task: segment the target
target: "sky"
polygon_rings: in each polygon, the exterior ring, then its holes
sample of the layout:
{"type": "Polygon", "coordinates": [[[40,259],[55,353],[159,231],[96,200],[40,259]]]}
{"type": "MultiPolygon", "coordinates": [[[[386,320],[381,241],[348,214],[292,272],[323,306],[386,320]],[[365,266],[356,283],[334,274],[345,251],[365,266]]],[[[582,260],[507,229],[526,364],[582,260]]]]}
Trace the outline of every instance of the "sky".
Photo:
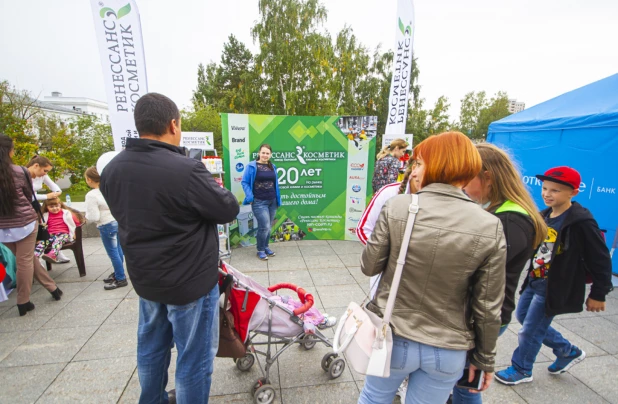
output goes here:
{"type": "MultiPolygon", "coordinates": [[[[414,52],[419,61],[421,94],[429,108],[442,94],[449,98],[451,119],[458,119],[461,98],[468,92],[485,90],[490,96],[502,89],[511,97],[526,103],[526,108],[618,72],[617,32],[614,25],[618,17],[618,0],[530,0],[508,1],[484,0],[415,0],[415,31],[414,52]]],[[[7,80],[20,89],[28,90],[35,96],[49,96],[52,91],[60,91],[65,96],[86,97],[106,101],[102,72],[89,0],[24,0],[20,1],[2,1],[0,7],[0,80],[7,80]]],[[[250,36],[250,28],[258,18],[258,0],[137,0],[141,18],[149,89],[169,96],[181,107],[190,107],[192,92],[196,87],[198,63],[219,62],[223,45],[232,33],[253,51],[257,49],[250,36]]],[[[359,41],[371,51],[380,44],[384,50],[395,47],[396,0],[321,0],[329,13],[324,28],[334,37],[346,24],[352,28],[359,41]]]]}

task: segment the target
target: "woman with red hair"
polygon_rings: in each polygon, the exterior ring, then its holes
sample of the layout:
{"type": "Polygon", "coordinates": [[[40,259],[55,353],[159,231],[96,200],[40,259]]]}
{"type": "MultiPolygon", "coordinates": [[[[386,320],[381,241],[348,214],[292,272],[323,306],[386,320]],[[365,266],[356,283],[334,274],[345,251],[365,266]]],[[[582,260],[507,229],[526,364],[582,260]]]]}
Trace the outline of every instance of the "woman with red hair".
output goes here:
{"type": "Polygon", "coordinates": [[[470,362],[470,378],[480,371],[485,371],[479,391],[488,389],[493,376],[502,302],[504,297],[506,245],[500,220],[471,200],[461,189],[481,172],[482,162],[478,151],[466,136],[458,132],[448,132],[428,138],[417,146],[412,157],[416,164],[412,172],[412,179],[418,191],[419,208],[409,245],[398,290],[391,289],[412,196],[398,195],[386,201],[361,257],[361,270],[367,276],[382,275],[375,295],[367,308],[383,317],[389,293],[397,293],[390,324],[393,332],[393,341],[390,378],[368,376],[358,402],[364,404],[391,403],[399,385],[409,376],[406,403],[446,403],[452,389],[463,373],[467,358],[470,362]]]}

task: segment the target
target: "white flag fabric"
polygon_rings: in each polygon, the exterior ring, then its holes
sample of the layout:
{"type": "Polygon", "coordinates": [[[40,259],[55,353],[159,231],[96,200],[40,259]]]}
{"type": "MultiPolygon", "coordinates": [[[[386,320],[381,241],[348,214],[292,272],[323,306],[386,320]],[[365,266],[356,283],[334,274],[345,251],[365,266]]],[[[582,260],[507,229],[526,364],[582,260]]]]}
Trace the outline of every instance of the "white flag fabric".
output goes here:
{"type": "Polygon", "coordinates": [[[396,39],[394,51],[393,66],[393,74],[390,89],[388,111],[386,119],[385,135],[400,135],[403,139],[403,136],[406,132],[406,123],[408,108],[408,96],[410,85],[413,54],[414,24],[414,8],[412,0],[398,0],[397,20],[396,39]]]}
{"type": "Polygon", "coordinates": [[[111,125],[113,134],[115,150],[119,151],[125,148],[126,138],[138,136],[135,126],[133,111],[135,104],[140,97],[148,92],[147,79],[140,18],[137,6],[134,0],[91,0],[94,22],[104,78],[111,125]]]}

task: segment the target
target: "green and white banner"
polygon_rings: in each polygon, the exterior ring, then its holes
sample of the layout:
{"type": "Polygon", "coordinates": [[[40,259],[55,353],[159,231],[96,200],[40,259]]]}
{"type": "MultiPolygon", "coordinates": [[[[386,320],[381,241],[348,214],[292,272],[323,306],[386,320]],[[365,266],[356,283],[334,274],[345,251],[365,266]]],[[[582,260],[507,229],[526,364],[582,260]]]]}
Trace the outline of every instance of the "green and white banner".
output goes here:
{"type": "MultiPolygon", "coordinates": [[[[282,205],[277,211],[277,217],[272,236],[273,241],[284,241],[306,239],[356,240],[355,229],[370,196],[371,182],[375,158],[377,122],[377,117],[341,116],[321,116],[315,117],[231,114],[221,114],[225,172],[229,173],[226,185],[242,203],[244,197],[241,182],[246,165],[256,158],[260,145],[266,143],[272,147],[273,153],[271,160],[277,167],[278,180],[281,193],[282,205]]],[[[257,226],[249,206],[241,208],[237,225],[231,235],[233,244],[253,244],[257,226]]]]}
{"type": "Polygon", "coordinates": [[[148,92],[147,77],[140,17],[135,0],[90,0],[104,79],[115,150],[120,151],[124,149],[127,138],[138,137],[133,114],[134,107],[138,99],[148,92]]]}
{"type": "Polygon", "coordinates": [[[412,0],[398,0],[396,37],[392,67],[393,71],[389,97],[389,109],[386,119],[385,135],[392,135],[396,138],[403,138],[406,131],[407,113],[409,105],[408,103],[413,57],[414,23],[414,6],[412,0]]]}

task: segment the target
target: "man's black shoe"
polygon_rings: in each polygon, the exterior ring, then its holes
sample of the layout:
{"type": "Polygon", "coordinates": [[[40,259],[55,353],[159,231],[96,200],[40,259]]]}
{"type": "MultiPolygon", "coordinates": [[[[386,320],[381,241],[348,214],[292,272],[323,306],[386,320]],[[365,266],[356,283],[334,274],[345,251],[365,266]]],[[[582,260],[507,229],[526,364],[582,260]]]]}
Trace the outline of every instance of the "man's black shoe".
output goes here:
{"type": "Polygon", "coordinates": [[[114,280],[114,282],[105,285],[104,288],[106,290],[113,290],[117,288],[124,287],[128,286],[128,281],[125,279],[120,281],[114,280]]]}
{"type": "Polygon", "coordinates": [[[103,280],[105,284],[106,283],[109,284],[114,282],[116,278],[115,279],[115,274],[113,271],[108,277],[103,280]]]}

